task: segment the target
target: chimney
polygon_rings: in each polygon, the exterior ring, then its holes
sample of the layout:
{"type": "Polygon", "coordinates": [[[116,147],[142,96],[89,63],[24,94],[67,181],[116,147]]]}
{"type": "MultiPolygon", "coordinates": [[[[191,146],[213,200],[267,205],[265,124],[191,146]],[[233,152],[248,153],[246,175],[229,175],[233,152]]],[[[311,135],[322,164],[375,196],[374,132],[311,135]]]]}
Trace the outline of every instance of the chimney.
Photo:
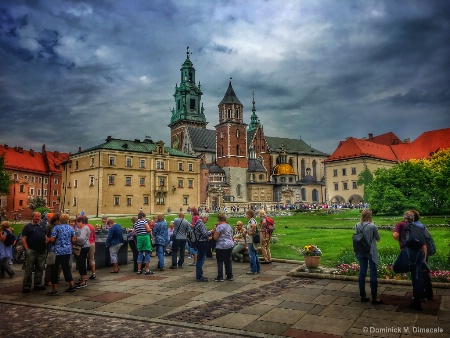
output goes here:
{"type": "Polygon", "coordinates": [[[373,133],[369,133],[368,136],[369,141],[370,140],[373,139],[373,133]]]}
{"type": "Polygon", "coordinates": [[[405,138],[403,141],[403,143],[410,143],[410,138],[405,138]]]}
{"type": "Polygon", "coordinates": [[[10,148],[9,147],[7,144],[4,144],[4,147],[6,150],[10,148]]]}
{"type": "Polygon", "coordinates": [[[78,150],[79,154],[81,151],[81,147],[79,147],[78,150]]]}
{"type": "Polygon", "coordinates": [[[32,149],[30,149],[30,155],[34,157],[34,150],[32,149]]]}
{"type": "Polygon", "coordinates": [[[44,143],[42,146],[42,153],[45,153],[46,151],[46,147],[44,143]]]}
{"type": "Polygon", "coordinates": [[[111,136],[107,136],[107,139],[104,141],[109,142],[113,139],[112,138],[111,136]]]}
{"type": "Polygon", "coordinates": [[[398,138],[394,138],[393,141],[393,145],[395,145],[399,144],[399,139],[398,138]]]}
{"type": "Polygon", "coordinates": [[[57,157],[58,159],[59,153],[58,151],[54,151],[54,156],[56,159],[57,157]]]}
{"type": "Polygon", "coordinates": [[[23,148],[22,147],[18,147],[18,151],[19,153],[23,153],[23,148]]]}
{"type": "Polygon", "coordinates": [[[135,139],[134,142],[136,143],[140,143],[140,140],[139,139],[135,139]]]}

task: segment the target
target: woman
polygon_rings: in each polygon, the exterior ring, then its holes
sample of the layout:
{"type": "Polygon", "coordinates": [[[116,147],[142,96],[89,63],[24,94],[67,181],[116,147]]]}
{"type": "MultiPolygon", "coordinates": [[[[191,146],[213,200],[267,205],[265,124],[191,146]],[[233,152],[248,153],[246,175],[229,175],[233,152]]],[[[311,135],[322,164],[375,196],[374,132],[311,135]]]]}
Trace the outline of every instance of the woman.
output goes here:
{"type": "MultiPolygon", "coordinates": [[[[191,256],[192,256],[194,260],[193,262],[188,265],[190,266],[196,266],[197,260],[197,256],[198,252],[194,248],[190,247],[188,243],[187,242],[188,252],[191,256]]],[[[192,207],[190,210],[190,211],[192,215],[191,227],[193,228],[195,224],[199,218],[199,213],[197,208],[196,207],[192,207]]]]}
{"type": "Polygon", "coordinates": [[[196,278],[197,282],[208,282],[207,278],[203,276],[203,265],[205,261],[206,257],[206,253],[207,247],[208,237],[211,236],[211,231],[207,231],[205,224],[208,220],[208,214],[202,213],[199,218],[194,225],[194,229],[193,230],[195,233],[197,241],[196,243],[197,249],[196,278]]]}
{"type": "Polygon", "coordinates": [[[265,210],[260,210],[259,212],[261,228],[261,249],[264,259],[264,263],[267,264],[273,263],[272,262],[270,248],[270,244],[271,234],[269,231],[267,221],[267,216],[265,212],[265,210]]]}
{"type": "Polygon", "coordinates": [[[137,274],[142,274],[142,263],[146,264],[144,274],[147,275],[154,274],[154,272],[149,269],[150,257],[150,252],[152,251],[151,240],[151,230],[147,220],[145,220],[146,215],[142,211],[138,215],[138,220],[134,224],[133,228],[133,232],[135,235],[138,254],[137,259],[137,274]]]}
{"type": "Polygon", "coordinates": [[[138,262],[137,264],[138,257],[137,242],[136,235],[134,230],[134,226],[137,221],[138,221],[138,217],[134,216],[131,219],[132,225],[133,223],[133,228],[129,229],[127,229],[127,240],[132,251],[133,259],[133,272],[137,272],[138,270],[138,262]]]}
{"type": "Polygon", "coordinates": [[[243,256],[242,252],[247,249],[247,246],[245,232],[243,228],[243,223],[239,220],[236,225],[236,226],[233,238],[234,240],[234,248],[232,249],[232,253],[231,255],[233,260],[240,262],[243,262],[243,256]]]}
{"type": "Polygon", "coordinates": [[[85,222],[88,227],[89,227],[90,231],[89,244],[90,242],[90,249],[88,253],[88,258],[89,266],[91,270],[91,274],[88,278],[92,280],[96,279],[96,274],[95,253],[95,248],[96,234],[94,226],[88,222],[88,218],[84,214],[85,222]]]}
{"type": "Polygon", "coordinates": [[[87,272],[88,256],[90,249],[90,244],[89,240],[91,231],[87,223],[87,218],[83,216],[79,216],[76,220],[77,225],[78,229],[76,233],[77,236],[75,245],[81,246],[81,250],[79,255],[77,258],[77,267],[80,274],[80,281],[75,284],[76,288],[83,288],[87,287],[86,278],[87,280],[87,272]]]}
{"type": "Polygon", "coordinates": [[[120,269],[118,263],[118,253],[120,249],[124,242],[123,235],[123,229],[119,224],[115,223],[113,219],[107,219],[107,223],[109,227],[108,235],[105,243],[109,250],[111,264],[113,264],[113,270],[109,273],[118,273],[120,269]]]}
{"type": "Polygon", "coordinates": [[[77,239],[74,229],[68,224],[69,220],[69,214],[63,214],[59,216],[59,223],[53,229],[50,237],[48,237],[48,242],[52,244],[49,249],[51,251],[56,253],[56,257],[55,264],[51,265],[51,278],[52,290],[46,293],[50,296],[54,296],[58,294],[57,288],[58,286],[59,268],[61,265],[65,281],[69,283],[69,288],[65,291],[70,292],[74,292],[76,289],[72,276],[70,264],[70,260],[72,252],[72,243],[75,243],[77,239]]]}
{"type": "MultiPolygon", "coordinates": [[[[49,216],[49,221],[45,227],[46,231],[46,236],[50,238],[53,230],[56,225],[60,224],[60,218],[61,214],[59,213],[50,213],[46,215],[49,216]]],[[[51,280],[51,265],[47,265],[46,268],[44,276],[44,282],[45,286],[50,286],[52,285],[51,280]]]]}
{"type": "Polygon", "coordinates": [[[11,266],[9,263],[13,256],[12,251],[13,244],[8,245],[6,238],[7,238],[8,234],[11,235],[13,230],[10,226],[10,222],[6,221],[1,222],[0,245],[0,278],[4,278],[5,272],[12,278],[14,277],[15,273],[11,266]]]}
{"type": "Polygon", "coordinates": [[[164,219],[164,215],[158,213],[156,221],[157,220],[152,232],[155,239],[156,250],[156,254],[158,258],[158,271],[165,271],[164,262],[164,251],[166,246],[169,241],[168,234],[168,225],[164,219]]]}
{"type": "Polygon", "coordinates": [[[214,281],[219,282],[223,282],[223,266],[225,266],[226,280],[233,281],[231,254],[233,249],[233,231],[231,227],[227,222],[226,217],[224,213],[220,213],[218,216],[219,225],[218,223],[215,228],[213,233],[213,237],[216,242],[216,255],[218,272],[217,277],[214,281]]]}
{"type": "Polygon", "coordinates": [[[253,216],[255,215],[253,210],[249,209],[246,213],[246,217],[248,221],[246,232],[246,240],[247,242],[250,261],[250,271],[246,274],[253,274],[260,273],[261,269],[259,259],[257,252],[257,244],[253,244],[253,236],[257,229],[257,223],[253,216]]]}
{"type": "Polygon", "coordinates": [[[370,271],[370,284],[372,300],[372,304],[383,304],[383,301],[377,298],[377,288],[378,284],[377,277],[377,267],[379,259],[376,242],[379,242],[380,238],[377,227],[372,221],[372,211],[369,209],[364,209],[361,214],[361,221],[355,225],[355,233],[361,233],[366,241],[366,242],[370,244],[370,250],[365,253],[354,253],[359,262],[360,267],[360,271],[358,279],[361,302],[367,302],[371,299],[366,296],[365,285],[365,280],[368,268],[370,271]]]}

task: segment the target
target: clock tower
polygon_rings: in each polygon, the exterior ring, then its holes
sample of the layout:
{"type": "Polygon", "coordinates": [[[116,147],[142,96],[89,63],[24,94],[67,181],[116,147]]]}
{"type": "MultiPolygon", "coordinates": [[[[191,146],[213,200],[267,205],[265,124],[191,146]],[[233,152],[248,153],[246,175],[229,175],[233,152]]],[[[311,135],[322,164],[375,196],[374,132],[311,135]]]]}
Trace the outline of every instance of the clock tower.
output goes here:
{"type": "Polygon", "coordinates": [[[200,80],[196,86],[195,79],[195,69],[190,59],[190,54],[189,47],[187,47],[186,58],[180,70],[180,85],[176,84],[174,96],[175,100],[175,108],[172,108],[171,113],[171,118],[169,126],[171,130],[171,147],[175,149],[181,150],[187,127],[206,128],[207,123],[205,118],[203,105],[201,103],[201,98],[202,94],[200,80]]]}

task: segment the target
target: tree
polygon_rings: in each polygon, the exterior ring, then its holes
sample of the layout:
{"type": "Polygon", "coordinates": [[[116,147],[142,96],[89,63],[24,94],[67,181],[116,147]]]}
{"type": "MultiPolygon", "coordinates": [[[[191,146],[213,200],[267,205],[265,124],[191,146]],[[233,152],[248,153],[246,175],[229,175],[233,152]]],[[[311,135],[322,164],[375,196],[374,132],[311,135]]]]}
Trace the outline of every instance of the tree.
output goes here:
{"type": "Polygon", "coordinates": [[[46,206],[46,202],[45,201],[42,197],[38,196],[36,197],[30,197],[29,200],[29,208],[34,211],[35,210],[38,208],[44,207],[46,206]]]}
{"type": "Polygon", "coordinates": [[[359,174],[357,182],[358,187],[359,186],[363,185],[363,197],[364,201],[368,201],[369,199],[369,195],[367,190],[367,186],[373,181],[373,175],[367,167],[359,174]]]}
{"type": "Polygon", "coordinates": [[[4,167],[4,163],[5,159],[3,153],[0,157],[0,194],[9,194],[10,191],[11,179],[9,174],[5,172],[4,167]]]}
{"type": "Polygon", "coordinates": [[[397,164],[390,169],[382,168],[376,170],[374,180],[367,187],[369,195],[369,202],[374,212],[389,213],[395,213],[397,214],[409,209],[416,209],[425,214],[434,214],[450,212],[450,149],[434,154],[431,159],[411,160],[397,164]]]}

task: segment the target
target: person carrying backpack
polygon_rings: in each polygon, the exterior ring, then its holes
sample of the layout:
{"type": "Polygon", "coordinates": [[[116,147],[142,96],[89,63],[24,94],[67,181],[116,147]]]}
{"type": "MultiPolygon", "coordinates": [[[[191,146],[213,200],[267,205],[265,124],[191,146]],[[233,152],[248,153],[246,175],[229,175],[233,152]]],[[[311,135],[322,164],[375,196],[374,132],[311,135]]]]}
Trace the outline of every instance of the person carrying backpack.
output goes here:
{"type": "Polygon", "coordinates": [[[372,211],[369,209],[364,209],[361,214],[361,221],[355,225],[355,234],[362,233],[363,238],[368,244],[368,249],[354,253],[359,262],[360,267],[360,271],[358,279],[361,302],[368,302],[370,299],[366,296],[365,285],[365,280],[368,268],[370,271],[370,284],[372,300],[372,304],[383,304],[383,301],[377,298],[377,289],[378,285],[377,274],[377,266],[379,261],[379,257],[376,242],[380,242],[380,237],[378,233],[378,229],[372,221],[372,211]]]}
{"type": "Polygon", "coordinates": [[[268,264],[272,263],[270,248],[270,241],[272,234],[273,227],[271,230],[269,227],[269,223],[273,224],[273,220],[266,215],[265,211],[262,208],[259,212],[261,229],[261,249],[264,259],[264,264],[268,264]]]}
{"type": "Polygon", "coordinates": [[[12,278],[14,277],[15,273],[11,266],[9,262],[12,258],[12,247],[15,241],[15,238],[10,227],[10,222],[6,221],[1,222],[0,245],[0,278],[5,278],[5,272],[12,278]]]}

